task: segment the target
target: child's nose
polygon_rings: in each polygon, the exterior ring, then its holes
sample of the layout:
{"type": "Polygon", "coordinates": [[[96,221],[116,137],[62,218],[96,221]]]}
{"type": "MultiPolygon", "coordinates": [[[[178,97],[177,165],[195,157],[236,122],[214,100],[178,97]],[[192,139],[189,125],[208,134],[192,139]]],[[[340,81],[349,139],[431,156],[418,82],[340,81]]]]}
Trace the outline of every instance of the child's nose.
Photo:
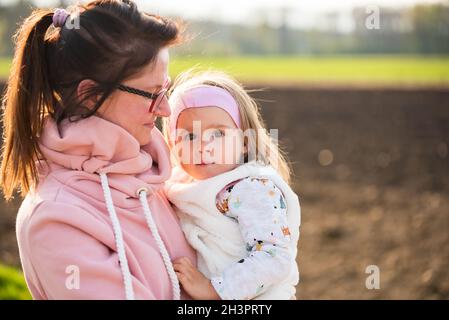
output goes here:
{"type": "Polygon", "coordinates": [[[203,154],[207,153],[212,154],[212,152],[214,148],[214,144],[210,141],[204,141],[201,143],[201,147],[200,152],[203,154]]]}

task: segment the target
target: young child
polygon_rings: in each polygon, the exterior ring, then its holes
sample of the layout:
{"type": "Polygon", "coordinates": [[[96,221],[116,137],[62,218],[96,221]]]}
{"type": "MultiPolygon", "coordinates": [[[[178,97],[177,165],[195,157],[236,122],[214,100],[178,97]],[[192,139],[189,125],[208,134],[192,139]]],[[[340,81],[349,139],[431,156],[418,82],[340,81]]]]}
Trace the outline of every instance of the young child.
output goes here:
{"type": "Polygon", "coordinates": [[[267,133],[255,102],[235,80],[221,72],[204,72],[197,75],[188,72],[177,78],[169,101],[172,109],[171,116],[164,123],[164,132],[177,164],[166,187],[167,196],[174,206],[187,239],[197,253],[196,263],[184,258],[176,260],[173,265],[182,286],[195,299],[295,299],[295,287],[300,279],[296,260],[300,221],[300,207],[298,198],[288,185],[290,171],[285,159],[267,133]]]}

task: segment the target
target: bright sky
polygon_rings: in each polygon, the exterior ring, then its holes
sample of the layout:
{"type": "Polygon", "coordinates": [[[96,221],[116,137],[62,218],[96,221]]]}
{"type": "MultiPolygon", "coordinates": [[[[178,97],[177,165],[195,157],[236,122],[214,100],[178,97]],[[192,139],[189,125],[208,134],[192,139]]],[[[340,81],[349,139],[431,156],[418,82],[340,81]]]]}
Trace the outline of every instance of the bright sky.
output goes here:
{"type": "MultiPolygon", "coordinates": [[[[280,8],[288,8],[287,20],[290,25],[301,27],[317,27],[322,20],[318,18],[328,12],[337,11],[341,16],[339,23],[339,28],[346,29],[351,27],[348,23],[350,19],[347,19],[354,7],[365,7],[371,5],[393,7],[402,7],[411,6],[417,3],[426,3],[445,2],[449,3],[449,0],[397,0],[393,1],[389,0],[219,0],[135,0],[141,8],[146,11],[157,13],[164,15],[176,15],[186,19],[206,19],[229,23],[246,23],[250,24],[259,22],[262,20],[267,21],[272,24],[277,24],[280,19],[280,8]]],[[[47,6],[53,6],[59,2],[55,0],[34,0],[38,5],[47,6]]],[[[0,3],[14,2],[18,0],[0,0],[0,3]]],[[[69,1],[69,3],[73,3],[77,1],[69,1]]]]}

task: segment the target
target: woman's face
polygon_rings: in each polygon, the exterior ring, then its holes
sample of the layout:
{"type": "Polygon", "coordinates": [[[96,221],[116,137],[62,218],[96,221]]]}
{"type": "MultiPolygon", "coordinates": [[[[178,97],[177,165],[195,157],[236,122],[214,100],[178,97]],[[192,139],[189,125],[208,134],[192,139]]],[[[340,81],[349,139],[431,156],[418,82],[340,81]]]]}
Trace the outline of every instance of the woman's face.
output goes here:
{"type": "MultiPolygon", "coordinates": [[[[151,140],[151,132],[155,126],[155,122],[158,116],[165,117],[170,116],[170,110],[167,99],[164,97],[158,107],[150,113],[149,108],[152,100],[142,96],[118,90],[115,90],[102,106],[98,110],[99,116],[120,126],[126,130],[134,137],[138,140],[141,146],[148,144],[151,140]]],[[[156,93],[160,91],[168,76],[169,53],[167,48],[163,48],[159,52],[154,62],[147,65],[137,74],[122,82],[124,85],[152,93],[156,93]]]]}

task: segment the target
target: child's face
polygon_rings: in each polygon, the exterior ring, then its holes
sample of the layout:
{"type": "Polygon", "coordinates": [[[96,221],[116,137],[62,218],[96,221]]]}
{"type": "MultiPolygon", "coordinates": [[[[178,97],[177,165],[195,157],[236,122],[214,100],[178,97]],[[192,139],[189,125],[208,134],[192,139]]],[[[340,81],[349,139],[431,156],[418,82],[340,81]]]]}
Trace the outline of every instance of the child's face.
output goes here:
{"type": "Polygon", "coordinates": [[[177,122],[177,139],[174,146],[176,154],[183,169],[192,177],[196,179],[206,179],[234,169],[238,166],[245,149],[243,145],[243,135],[230,116],[227,112],[220,108],[212,107],[190,108],[185,110],[180,113],[177,122]]]}

